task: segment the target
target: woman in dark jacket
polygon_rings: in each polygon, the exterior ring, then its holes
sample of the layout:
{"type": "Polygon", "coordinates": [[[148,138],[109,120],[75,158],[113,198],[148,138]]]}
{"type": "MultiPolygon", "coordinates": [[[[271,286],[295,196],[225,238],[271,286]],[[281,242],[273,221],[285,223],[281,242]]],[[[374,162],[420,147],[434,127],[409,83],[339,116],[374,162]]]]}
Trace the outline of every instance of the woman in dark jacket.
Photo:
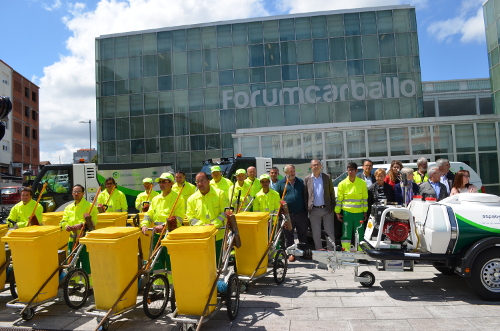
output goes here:
{"type": "Polygon", "coordinates": [[[369,187],[368,192],[368,215],[371,211],[371,206],[375,203],[380,202],[380,200],[385,199],[389,202],[395,202],[394,191],[391,185],[383,181],[386,177],[386,171],[383,169],[379,169],[375,171],[375,176],[376,182],[369,187]]]}
{"type": "Polygon", "coordinates": [[[408,167],[401,169],[401,174],[406,174],[408,185],[406,188],[406,202],[405,198],[402,185],[403,183],[401,182],[395,185],[394,190],[396,202],[401,205],[408,204],[412,201],[414,195],[419,195],[419,188],[417,184],[413,182],[413,178],[414,174],[412,168],[406,168],[408,167]]]}

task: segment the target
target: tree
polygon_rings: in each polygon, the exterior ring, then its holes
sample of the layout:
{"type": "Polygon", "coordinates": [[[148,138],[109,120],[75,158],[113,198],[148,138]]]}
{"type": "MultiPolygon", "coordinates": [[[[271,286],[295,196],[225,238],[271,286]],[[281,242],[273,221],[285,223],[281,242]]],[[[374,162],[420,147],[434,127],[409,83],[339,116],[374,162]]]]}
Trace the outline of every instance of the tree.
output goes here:
{"type": "Polygon", "coordinates": [[[92,163],[98,164],[98,154],[96,154],[92,157],[91,162],[92,163]]]}

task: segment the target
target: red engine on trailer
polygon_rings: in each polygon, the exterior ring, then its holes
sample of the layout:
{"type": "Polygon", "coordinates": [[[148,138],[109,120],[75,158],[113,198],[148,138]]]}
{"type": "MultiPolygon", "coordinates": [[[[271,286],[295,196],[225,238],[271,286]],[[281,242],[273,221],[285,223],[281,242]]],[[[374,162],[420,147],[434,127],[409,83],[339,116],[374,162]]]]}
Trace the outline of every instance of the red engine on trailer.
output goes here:
{"type": "Polygon", "coordinates": [[[383,232],[391,241],[398,242],[402,242],[407,239],[410,231],[410,226],[408,222],[399,220],[397,221],[391,221],[387,220],[384,224],[383,232]]]}

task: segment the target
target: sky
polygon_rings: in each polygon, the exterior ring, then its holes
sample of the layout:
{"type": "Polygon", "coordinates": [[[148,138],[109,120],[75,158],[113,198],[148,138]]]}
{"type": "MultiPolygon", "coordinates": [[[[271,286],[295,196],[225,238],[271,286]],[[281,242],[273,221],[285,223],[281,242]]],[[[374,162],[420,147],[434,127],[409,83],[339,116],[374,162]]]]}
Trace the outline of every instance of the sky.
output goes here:
{"type": "Polygon", "coordinates": [[[95,104],[95,38],[102,35],[191,24],[237,19],[343,9],[409,4],[416,8],[421,67],[423,81],[484,78],[489,77],[482,7],[483,0],[224,0],[82,0],[78,1],[58,0],[0,0],[2,16],[2,42],[0,48],[0,58],[15,70],[39,86],[40,132],[40,160],[55,163],[72,163],[72,152],[89,146],[89,126],[78,122],[92,120],[92,147],[96,149],[95,104]]]}

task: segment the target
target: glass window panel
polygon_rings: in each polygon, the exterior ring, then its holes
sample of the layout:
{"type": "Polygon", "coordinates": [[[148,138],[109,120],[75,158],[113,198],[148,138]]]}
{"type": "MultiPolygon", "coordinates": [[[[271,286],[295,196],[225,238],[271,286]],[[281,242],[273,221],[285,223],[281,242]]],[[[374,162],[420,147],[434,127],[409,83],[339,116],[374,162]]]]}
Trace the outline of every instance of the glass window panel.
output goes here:
{"type": "Polygon", "coordinates": [[[188,100],[188,91],[186,90],[181,90],[177,91],[174,91],[174,112],[176,113],[180,113],[187,112],[189,103],[188,100]]]}
{"type": "MultiPolygon", "coordinates": [[[[176,169],[180,169],[188,173],[191,172],[191,162],[190,153],[180,153],[176,154],[176,162],[177,166],[176,169]]],[[[199,170],[194,170],[197,171],[199,170]]]]}
{"type": "Polygon", "coordinates": [[[144,95],[145,110],[145,114],[147,115],[154,114],[158,114],[158,94],[156,93],[148,93],[144,95]]]}
{"type": "Polygon", "coordinates": [[[106,119],[102,120],[102,136],[104,141],[113,140],[115,140],[115,120],[113,119],[106,119]]]}
{"type": "Polygon", "coordinates": [[[158,91],[158,81],[157,77],[148,77],[143,79],[143,91],[146,92],[151,92],[158,91]]]}
{"type": "Polygon", "coordinates": [[[290,18],[291,19],[285,19],[279,20],[279,24],[280,40],[282,41],[286,41],[295,40],[294,23],[294,19],[290,18]]]}
{"type": "Polygon", "coordinates": [[[252,22],[248,23],[248,41],[250,44],[261,43],[263,42],[263,31],[262,22],[252,22]]]}
{"type": "Polygon", "coordinates": [[[143,115],[143,96],[142,94],[140,95],[130,95],[130,115],[133,116],[138,116],[143,115]]]}
{"type": "Polygon", "coordinates": [[[231,25],[220,25],[218,26],[217,27],[217,46],[219,47],[223,47],[232,46],[231,25]]]}
{"type": "Polygon", "coordinates": [[[216,49],[205,49],[207,50],[203,50],[203,61],[204,71],[212,71],[217,70],[217,54],[216,49]]]}
{"type": "Polygon", "coordinates": [[[171,90],[173,89],[172,76],[161,76],[163,77],[158,77],[158,90],[160,91],[171,90]]]}
{"type": "Polygon", "coordinates": [[[314,62],[317,62],[328,61],[329,57],[328,48],[328,40],[326,39],[315,39],[317,40],[313,40],[313,58],[314,62]]]}
{"type": "Polygon", "coordinates": [[[389,33],[393,32],[392,19],[392,11],[388,10],[386,11],[377,11],[377,21],[378,33],[389,33]]]}
{"type": "Polygon", "coordinates": [[[190,133],[191,135],[202,134],[204,133],[204,125],[203,112],[194,112],[189,114],[190,126],[190,133]]]}
{"type": "Polygon", "coordinates": [[[216,88],[205,88],[204,91],[205,109],[218,109],[219,107],[219,96],[218,89],[216,88]]]}
{"type": "Polygon", "coordinates": [[[174,103],[173,94],[170,90],[169,92],[163,92],[159,93],[159,113],[172,113],[173,111],[173,105],[174,103]]]}
{"type": "Polygon", "coordinates": [[[196,50],[201,49],[201,32],[200,28],[192,28],[187,30],[187,49],[190,50],[196,50]]]}
{"type": "Polygon", "coordinates": [[[383,99],[384,109],[384,119],[396,119],[400,118],[399,109],[399,104],[398,99],[383,99]]]}
{"type": "Polygon", "coordinates": [[[128,39],[125,35],[124,37],[118,37],[114,38],[114,54],[115,58],[121,58],[128,57],[128,39]]]}
{"type": "Polygon", "coordinates": [[[157,35],[157,49],[159,53],[171,52],[172,50],[172,40],[171,31],[165,31],[163,32],[159,32],[157,35]]]}
{"type": "Polygon", "coordinates": [[[263,67],[259,68],[251,68],[250,71],[250,79],[251,83],[254,83],[265,82],[265,68],[263,67]]]}
{"type": "Polygon", "coordinates": [[[116,145],[117,155],[126,155],[130,154],[130,140],[118,140],[117,142],[116,140],[116,145]]]}
{"type": "Polygon", "coordinates": [[[366,157],[365,130],[352,130],[346,132],[348,158],[355,158],[366,157]]]}
{"type": "MultiPolygon", "coordinates": [[[[497,149],[497,145],[495,129],[495,123],[477,123],[477,129],[478,151],[489,151],[497,149]]],[[[458,141],[457,144],[458,146],[458,141]]]]}
{"type": "Polygon", "coordinates": [[[144,117],[131,117],[130,121],[131,137],[133,139],[140,138],[144,138],[144,117]]]}
{"type": "Polygon", "coordinates": [[[280,64],[280,54],[279,43],[267,43],[264,48],[265,56],[265,65],[267,66],[276,65],[280,64]]]}
{"type": "Polygon", "coordinates": [[[395,35],[396,39],[395,38],[396,44],[396,52],[398,56],[404,56],[413,55],[412,47],[411,34],[409,33],[400,33],[395,35]]]}
{"type": "Polygon", "coordinates": [[[479,171],[483,184],[490,184],[499,183],[499,176],[498,157],[498,153],[479,153],[479,171]]]}
{"type": "Polygon", "coordinates": [[[351,13],[347,14],[344,14],[345,35],[348,36],[356,35],[360,35],[360,30],[359,13],[351,13]]]}
{"type": "Polygon", "coordinates": [[[263,46],[262,44],[259,44],[255,45],[250,45],[248,46],[249,52],[249,67],[253,67],[264,66],[264,61],[263,46]]]}
{"type": "Polygon", "coordinates": [[[105,61],[100,61],[98,62],[99,66],[100,76],[100,81],[108,81],[113,80],[115,79],[114,74],[114,61],[112,60],[109,60],[105,61]]]}
{"type": "Polygon", "coordinates": [[[276,81],[280,81],[281,79],[281,66],[275,66],[271,67],[266,67],[266,80],[267,82],[276,81]]]}
{"type": "MultiPolygon", "coordinates": [[[[314,103],[307,103],[305,104],[301,104],[299,105],[300,109],[300,113],[301,123],[303,125],[312,124],[316,124],[316,104],[314,103]]],[[[314,97],[313,94],[312,97],[314,97]]]]}
{"type": "Polygon", "coordinates": [[[118,96],[120,97],[116,97],[116,117],[127,117],[130,115],[130,111],[129,96],[118,96]]]}
{"type": "Polygon", "coordinates": [[[145,129],[146,127],[145,134],[145,138],[159,137],[159,120],[157,115],[155,116],[145,116],[145,129]]]}
{"type": "Polygon", "coordinates": [[[146,155],[146,162],[151,163],[157,163],[161,162],[161,158],[159,153],[151,153],[146,155]]]}
{"type": "Polygon", "coordinates": [[[220,131],[219,122],[219,112],[220,111],[217,110],[213,111],[205,111],[203,112],[204,118],[204,125],[205,133],[219,133],[220,131]]]}
{"type": "Polygon", "coordinates": [[[113,81],[109,82],[101,83],[101,96],[111,96],[115,94],[114,82],[113,81]]]}
{"type": "Polygon", "coordinates": [[[323,141],[321,133],[304,133],[303,136],[304,154],[304,158],[311,159],[323,159],[323,141]]]}
{"type": "Polygon", "coordinates": [[[203,74],[201,73],[194,73],[188,75],[188,84],[189,88],[198,88],[203,87],[203,74]]]}
{"type": "Polygon", "coordinates": [[[313,16],[315,17],[311,17],[312,37],[315,38],[323,38],[327,37],[327,32],[326,17],[324,16],[313,16]]]}
{"type": "Polygon", "coordinates": [[[350,104],[351,120],[352,122],[359,121],[366,121],[367,119],[367,112],[366,105],[364,100],[360,100],[362,101],[351,101],[350,104]]]}
{"type": "Polygon", "coordinates": [[[403,118],[416,118],[417,116],[417,109],[416,99],[414,98],[401,98],[399,99],[400,103],[400,117],[403,118]]]}
{"type": "Polygon", "coordinates": [[[263,157],[278,157],[281,155],[280,136],[278,135],[273,135],[269,136],[261,136],[262,156],[263,157]]]}
{"type": "Polygon", "coordinates": [[[475,98],[469,98],[467,99],[443,100],[438,100],[439,116],[449,116],[470,115],[476,115],[476,102],[475,98]]]}
{"type": "Polygon", "coordinates": [[[318,124],[325,123],[332,123],[332,107],[331,103],[318,103],[317,105],[316,103],[317,111],[317,122],[318,124]]]}
{"type": "Polygon", "coordinates": [[[297,70],[297,66],[295,65],[284,65],[286,66],[282,66],[282,76],[283,80],[294,80],[298,79],[297,70]]]}
{"type": "Polygon", "coordinates": [[[377,129],[375,130],[368,130],[369,152],[369,156],[371,157],[384,156],[388,156],[387,138],[386,129],[377,129]]]}
{"type": "Polygon", "coordinates": [[[244,108],[246,109],[237,109],[236,114],[236,129],[249,128],[251,127],[251,113],[249,108],[244,108]]]}
{"type": "Polygon", "coordinates": [[[191,51],[187,53],[188,69],[188,73],[201,72],[202,70],[202,56],[201,51],[191,51]]]}
{"type": "Polygon", "coordinates": [[[233,109],[221,109],[220,112],[220,122],[221,132],[223,133],[228,132],[233,133],[236,131],[235,126],[235,110],[233,109]]]}
{"type": "Polygon", "coordinates": [[[247,28],[247,24],[245,23],[242,23],[238,24],[233,24],[232,27],[232,31],[233,45],[246,45],[247,43],[247,33],[248,35],[247,28]]]}
{"type": "Polygon", "coordinates": [[[396,73],[397,71],[396,58],[394,57],[390,57],[392,58],[380,58],[381,72],[382,73],[396,73]]]}
{"type": "Polygon", "coordinates": [[[233,67],[236,68],[247,68],[249,63],[248,58],[248,48],[245,46],[240,46],[238,47],[234,47],[232,48],[233,52],[233,60],[234,62],[233,67]]]}
{"type": "Polygon", "coordinates": [[[367,112],[368,120],[382,120],[384,119],[383,106],[382,100],[367,100],[367,112]]]}
{"type": "Polygon", "coordinates": [[[226,85],[232,85],[234,84],[233,75],[233,70],[228,70],[224,71],[220,71],[219,74],[219,83],[221,86],[226,85]]]}
{"type": "Polygon", "coordinates": [[[255,108],[252,108],[252,127],[255,128],[263,127],[267,127],[267,108],[265,107],[259,107],[255,108]]]}
{"type": "Polygon", "coordinates": [[[409,57],[398,57],[396,58],[397,62],[397,68],[398,72],[412,72],[414,71],[413,64],[413,58],[409,57]]]}
{"type": "Polygon", "coordinates": [[[173,115],[169,114],[170,115],[160,115],[159,118],[159,132],[161,137],[170,137],[174,136],[174,128],[173,115]]]}
{"type": "Polygon", "coordinates": [[[389,129],[389,135],[391,150],[391,156],[402,155],[410,155],[409,147],[408,132],[407,128],[398,128],[396,129],[389,129]]]}
{"type": "Polygon", "coordinates": [[[173,77],[174,85],[174,89],[178,90],[179,89],[187,89],[188,85],[187,79],[188,77],[188,75],[176,75],[174,76],[173,77]]]}
{"type": "Polygon", "coordinates": [[[380,74],[381,72],[380,66],[379,59],[368,59],[363,61],[365,75],[369,75],[380,74]]]}
{"type": "Polygon", "coordinates": [[[129,60],[128,58],[124,58],[122,59],[116,59],[115,62],[115,78],[116,80],[127,79],[129,78],[129,60]]]}
{"type": "Polygon", "coordinates": [[[343,15],[330,15],[328,16],[327,17],[327,21],[328,27],[329,37],[335,37],[344,36],[344,28],[343,15]]]}
{"type": "Polygon", "coordinates": [[[333,121],[335,123],[349,122],[350,120],[349,102],[337,102],[333,103],[334,108],[333,113],[334,116],[333,121]]]}
{"type": "Polygon", "coordinates": [[[297,62],[299,63],[308,62],[312,62],[313,60],[313,55],[312,44],[311,40],[306,40],[302,41],[297,41],[297,62]]]}
{"type": "Polygon", "coordinates": [[[171,75],[172,73],[171,54],[169,53],[158,54],[158,75],[171,75]]]}
{"type": "MultiPolygon", "coordinates": [[[[113,141],[109,142],[104,142],[101,144],[102,148],[103,156],[114,156],[116,155],[116,143],[113,141]]],[[[108,157],[107,160],[112,160],[115,158],[110,158],[108,157]]]]}
{"type": "Polygon", "coordinates": [[[288,158],[286,157],[293,158],[302,158],[301,144],[301,134],[285,134],[287,135],[282,135],[283,149],[283,157],[288,158]]]}
{"type": "Polygon", "coordinates": [[[218,66],[219,70],[232,69],[233,61],[232,48],[228,47],[229,48],[220,48],[217,50],[218,54],[218,66]]]}
{"type": "Polygon", "coordinates": [[[171,153],[175,151],[174,146],[174,139],[170,138],[160,138],[160,144],[161,152],[169,152],[171,153]]]}
{"type": "Polygon", "coordinates": [[[281,56],[282,64],[294,64],[297,62],[296,57],[296,47],[295,42],[291,41],[293,42],[287,42],[281,43],[281,56]]]}
{"type": "Polygon", "coordinates": [[[434,100],[430,101],[424,101],[424,116],[427,117],[434,117],[435,115],[435,104],[434,100]]]}
{"type": "Polygon", "coordinates": [[[189,91],[189,110],[192,111],[199,111],[203,110],[203,89],[192,89],[190,90],[189,91]]]}
{"type": "Polygon", "coordinates": [[[141,93],[143,92],[142,88],[142,84],[143,80],[139,78],[140,79],[132,79],[129,81],[129,85],[130,93],[141,93]]]}
{"type": "Polygon", "coordinates": [[[332,61],[341,60],[345,60],[346,58],[345,46],[345,42],[344,38],[331,38],[330,41],[330,58],[332,61]]]}
{"type": "Polygon", "coordinates": [[[186,30],[174,30],[176,31],[172,31],[173,49],[174,52],[185,51],[186,49],[186,30]]]}
{"type": "Polygon", "coordinates": [[[331,62],[330,65],[330,70],[333,78],[334,77],[345,77],[347,76],[347,72],[346,61],[338,61],[334,62],[331,62]]]}
{"type": "Polygon", "coordinates": [[[361,60],[353,60],[351,61],[347,61],[347,65],[348,71],[349,76],[359,75],[363,75],[363,61],[361,60]]]}
{"type": "Polygon", "coordinates": [[[363,37],[362,35],[363,58],[375,58],[379,57],[378,37],[375,35],[367,35],[369,36],[364,35],[363,37]]]}
{"type": "Polygon", "coordinates": [[[410,24],[408,14],[408,10],[404,9],[400,9],[402,10],[393,10],[393,17],[394,31],[397,32],[409,32],[410,30],[410,24]]]}
{"type": "Polygon", "coordinates": [[[270,42],[275,42],[279,41],[279,35],[280,37],[278,22],[277,20],[274,20],[270,21],[266,21],[262,22],[263,26],[263,31],[264,41],[265,43],[270,42]]]}
{"type": "Polygon", "coordinates": [[[205,49],[214,48],[217,46],[216,37],[216,30],[215,26],[211,26],[207,27],[202,27],[201,30],[203,48],[205,49]]]}
{"type": "Polygon", "coordinates": [[[298,67],[299,80],[300,79],[310,79],[314,78],[314,73],[313,64],[300,64],[298,67]]]}
{"type": "Polygon", "coordinates": [[[434,151],[436,154],[453,153],[453,143],[452,130],[451,125],[441,125],[439,126],[433,126],[434,147],[434,151]]]}
{"type": "Polygon", "coordinates": [[[412,142],[412,155],[430,154],[432,153],[431,144],[431,138],[430,127],[426,126],[420,127],[410,127],[410,131],[412,142]]]}
{"type": "Polygon", "coordinates": [[[325,62],[323,63],[315,63],[314,66],[314,74],[315,78],[321,78],[330,77],[330,67],[329,63],[325,62]]]}
{"type": "Polygon", "coordinates": [[[274,106],[272,107],[268,107],[268,125],[272,127],[275,126],[283,126],[284,124],[284,111],[283,106],[274,106]]]}
{"type": "Polygon", "coordinates": [[[220,135],[218,134],[214,134],[212,135],[206,135],[206,148],[207,150],[214,149],[220,149],[221,147],[220,135]]]}
{"type": "Polygon", "coordinates": [[[190,140],[188,136],[182,136],[180,137],[175,137],[175,150],[178,151],[190,151],[191,149],[190,144],[190,140]]]}
{"type": "Polygon", "coordinates": [[[189,134],[189,125],[188,114],[181,113],[179,114],[174,114],[174,122],[175,134],[176,136],[187,135],[189,134]]]}
{"type": "Polygon", "coordinates": [[[464,124],[462,125],[455,125],[456,151],[459,152],[475,152],[474,133],[473,124],[464,124]]]}
{"type": "Polygon", "coordinates": [[[395,54],[394,35],[392,34],[381,34],[383,35],[379,35],[379,42],[380,56],[382,57],[386,57],[395,56],[396,52],[395,54]]]}
{"type": "Polygon", "coordinates": [[[241,69],[237,70],[234,70],[234,83],[237,84],[245,84],[249,83],[249,73],[248,69],[241,69]]]}
{"type": "Polygon", "coordinates": [[[130,58],[129,59],[129,77],[132,78],[137,78],[142,77],[142,57],[132,57],[130,58]]]}
{"type": "Polygon", "coordinates": [[[361,34],[376,34],[377,32],[376,19],[376,13],[374,12],[362,12],[360,14],[361,30],[361,34]]]}
{"type": "Polygon", "coordinates": [[[187,53],[185,52],[182,52],[178,53],[173,53],[173,73],[176,74],[182,74],[187,73],[187,53]]]}
{"type": "Polygon", "coordinates": [[[130,35],[129,38],[129,56],[138,56],[142,55],[142,35],[130,35]]]}
{"type": "Polygon", "coordinates": [[[299,106],[297,105],[285,105],[284,108],[285,122],[285,126],[296,125],[300,125],[300,113],[299,106]]]}
{"type": "Polygon", "coordinates": [[[346,48],[347,59],[360,59],[362,58],[362,54],[361,37],[359,36],[355,36],[357,37],[353,37],[345,38],[346,48]]]}
{"type": "Polygon", "coordinates": [[[241,140],[241,144],[242,152],[250,157],[256,157],[260,156],[259,147],[259,137],[242,137],[241,140]]]}
{"type": "Polygon", "coordinates": [[[157,53],[156,33],[146,33],[148,34],[143,34],[143,54],[153,54],[157,53]]]}
{"type": "Polygon", "coordinates": [[[311,39],[311,27],[310,18],[308,17],[301,17],[295,19],[295,30],[296,38],[297,40],[304,39],[311,39]]]}

